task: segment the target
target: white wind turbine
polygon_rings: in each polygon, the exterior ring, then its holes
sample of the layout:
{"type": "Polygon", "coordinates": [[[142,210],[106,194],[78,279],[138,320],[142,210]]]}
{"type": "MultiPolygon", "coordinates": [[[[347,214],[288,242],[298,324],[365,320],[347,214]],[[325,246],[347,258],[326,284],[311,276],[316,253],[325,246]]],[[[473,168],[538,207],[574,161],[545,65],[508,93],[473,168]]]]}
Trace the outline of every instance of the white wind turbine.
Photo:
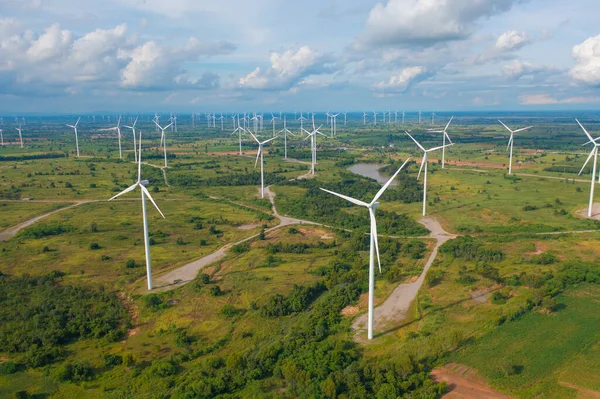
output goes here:
{"type": "Polygon", "coordinates": [[[146,198],[147,196],[163,218],[165,218],[164,214],[160,210],[145,186],[149,182],[146,180],[141,180],[141,132],[140,130],[138,156],[138,175],[137,182],[128,188],[108,200],[109,202],[122,195],[132,191],[138,187],[140,187],[141,191],[142,203],[143,223],[145,246],[145,251],[147,278],[148,290],[152,290],[152,275],[150,251],[149,235],[146,202],[146,198]]]}
{"type": "Polygon", "coordinates": [[[23,144],[22,133],[21,125],[20,124],[18,128],[15,129],[18,131],[19,135],[21,148],[23,148],[23,144]]]}
{"type": "Polygon", "coordinates": [[[110,130],[116,130],[117,132],[119,145],[119,149],[120,159],[122,159],[122,150],[121,141],[121,137],[120,124],[121,118],[119,115],[118,123],[116,127],[109,129],[110,130]]]}
{"type": "Polygon", "coordinates": [[[287,128],[286,117],[284,114],[283,119],[283,128],[282,130],[278,132],[278,135],[283,132],[284,138],[284,159],[287,159],[287,134],[294,136],[294,134],[288,129],[287,128]]]}
{"type": "Polygon", "coordinates": [[[272,129],[272,135],[275,136],[275,124],[277,118],[278,120],[278,117],[274,116],[272,112],[271,114],[272,118],[271,117],[272,129]]]}
{"type": "Polygon", "coordinates": [[[4,146],[3,135],[3,131],[4,130],[0,129],[0,146],[4,147],[2,146],[4,146]]]}
{"type": "MultiPolygon", "coordinates": [[[[424,166],[424,183],[423,206],[423,216],[427,215],[426,214],[426,210],[427,182],[428,160],[428,154],[433,151],[438,150],[444,147],[444,146],[435,147],[430,149],[426,149],[418,142],[407,132],[406,133],[418,146],[424,153],[422,160],[417,180],[419,179],[424,166]]],[[[454,144],[449,144],[452,145],[454,144]]]]}
{"type": "MultiPolygon", "coordinates": [[[[240,126],[239,115],[238,118],[238,125],[232,133],[231,135],[234,135],[237,131],[239,135],[239,155],[242,155],[242,132],[246,130],[240,126]]],[[[235,115],[234,118],[235,120],[235,115]]]]}
{"type": "Polygon", "coordinates": [[[301,131],[301,134],[304,129],[303,128],[303,121],[307,119],[308,118],[303,117],[303,113],[301,110],[300,114],[300,118],[297,119],[300,121],[300,133],[301,131]]]}
{"type": "Polygon", "coordinates": [[[377,117],[378,113],[377,112],[373,112],[374,116],[374,126],[378,125],[377,124],[377,117]]]}
{"type": "Polygon", "coordinates": [[[273,137],[272,138],[262,142],[260,142],[252,132],[249,132],[258,144],[259,146],[257,153],[257,157],[255,163],[255,169],[256,167],[260,156],[261,170],[261,197],[264,198],[264,169],[263,150],[263,146],[269,142],[274,140],[278,137],[277,136],[273,137]]]}
{"type": "Polygon", "coordinates": [[[163,145],[164,154],[165,168],[168,166],[167,161],[166,141],[166,137],[165,132],[166,129],[171,126],[172,122],[168,125],[164,127],[161,127],[155,120],[154,122],[156,125],[161,131],[161,142],[163,145]]]}
{"type": "Polygon", "coordinates": [[[317,134],[321,134],[322,136],[327,137],[326,136],[318,130],[323,126],[321,125],[320,124],[319,128],[315,128],[314,115],[314,113],[312,117],[313,131],[309,132],[305,130],[304,131],[307,135],[306,139],[310,138],[311,140],[311,174],[313,175],[315,174],[316,156],[316,136],[317,134]]]}
{"type": "Polygon", "coordinates": [[[137,163],[137,153],[136,136],[135,127],[137,123],[138,119],[138,117],[137,116],[132,126],[130,126],[124,125],[124,127],[131,129],[133,134],[134,152],[134,159],[137,163]]]}
{"type": "Polygon", "coordinates": [[[78,118],[77,122],[73,125],[71,125],[67,124],[66,126],[73,128],[75,136],[76,146],[76,150],[77,156],[78,158],[80,154],[79,153],[78,140],[77,127],[80,120],[80,118],[78,118]]]}
{"type": "Polygon", "coordinates": [[[418,118],[419,116],[418,123],[421,124],[422,113],[419,109],[418,118]]]}
{"type": "Polygon", "coordinates": [[[509,175],[512,174],[512,164],[514,137],[514,133],[515,133],[529,129],[533,127],[534,126],[530,126],[516,130],[512,130],[503,123],[502,121],[498,120],[511,134],[510,135],[509,141],[507,146],[507,150],[511,149],[510,150],[509,165],[509,175]]]}
{"type": "Polygon", "coordinates": [[[337,116],[339,116],[339,112],[338,114],[333,114],[329,116],[333,119],[332,128],[332,137],[335,136],[337,127],[337,116]]]}
{"type": "Polygon", "coordinates": [[[375,255],[376,253],[380,274],[381,272],[381,264],[378,243],[376,217],[376,210],[380,204],[378,200],[390,185],[409,160],[408,158],[398,170],[378,192],[370,203],[365,202],[331,191],[321,188],[319,189],[339,197],[357,205],[366,207],[369,211],[370,221],[370,246],[369,269],[369,283],[368,306],[368,340],[373,339],[374,309],[375,270],[375,255]]]}
{"type": "Polygon", "coordinates": [[[445,168],[445,154],[446,138],[452,145],[452,142],[450,138],[447,133],[447,130],[453,119],[453,116],[452,116],[444,129],[436,131],[437,130],[429,130],[430,132],[437,133],[443,133],[443,137],[442,158],[442,169],[445,168]]]}
{"type": "Polygon", "coordinates": [[[589,141],[583,145],[586,145],[593,142],[594,146],[587,159],[579,173],[580,176],[585,167],[592,157],[594,158],[593,163],[591,183],[590,196],[588,211],[588,217],[592,217],[593,202],[594,194],[594,189],[597,167],[598,149],[600,145],[597,141],[600,137],[595,139],[592,138],[592,137],[579,121],[576,118],[576,120],[579,125],[583,130],[588,137],[590,141],[589,141]]]}
{"type": "Polygon", "coordinates": [[[366,119],[367,113],[365,112],[363,112],[363,125],[366,125],[366,119]]]}

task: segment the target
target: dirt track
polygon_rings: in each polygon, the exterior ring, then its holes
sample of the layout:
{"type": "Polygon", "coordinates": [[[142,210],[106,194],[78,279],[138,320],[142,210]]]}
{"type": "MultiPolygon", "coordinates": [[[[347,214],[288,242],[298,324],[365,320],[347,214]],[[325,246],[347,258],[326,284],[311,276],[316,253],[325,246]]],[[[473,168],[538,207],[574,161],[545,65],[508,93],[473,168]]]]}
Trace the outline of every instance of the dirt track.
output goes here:
{"type": "Polygon", "coordinates": [[[445,381],[448,385],[450,391],[442,397],[449,399],[511,399],[511,397],[491,389],[481,378],[477,376],[476,371],[466,366],[454,363],[451,363],[440,368],[437,368],[432,371],[431,375],[436,382],[440,382],[445,381]]]}
{"type": "MultiPolygon", "coordinates": [[[[446,232],[438,222],[433,218],[428,216],[421,219],[419,222],[429,229],[431,233],[428,237],[436,239],[436,243],[419,277],[415,282],[400,284],[385,301],[383,304],[374,309],[374,324],[375,334],[387,328],[394,327],[400,325],[407,315],[410,307],[424,281],[428,271],[436,257],[439,246],[450,239],[457,237],[447,232],[446,232]]],[[[352,324],[352,328],[357,331],[357,334],[366,329],[367,317],[366,313],[357,318],[352,324]]]]}

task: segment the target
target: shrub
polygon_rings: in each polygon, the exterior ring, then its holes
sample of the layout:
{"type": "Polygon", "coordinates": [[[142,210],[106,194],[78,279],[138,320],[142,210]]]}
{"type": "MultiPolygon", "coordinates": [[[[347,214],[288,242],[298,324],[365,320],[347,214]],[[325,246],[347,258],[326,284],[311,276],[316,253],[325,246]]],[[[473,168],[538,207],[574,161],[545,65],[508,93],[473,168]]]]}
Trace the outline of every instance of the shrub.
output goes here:
{"type": "Polygon", "coordinates": [[[92,222],[90,226],[90,232],[92,232],[93,233],[98,232],[98,227],[96,222],[92,222]]]}
{"type": "Polygon", "coordinates": [[[138,266],[135,261],[134,259],[128,259],[125,264],[126,268],[130,269],[137,268],[138,266]]]}
{"type": "Polygon", "coordinates": [[[233,246],[231,249],[232,252],[236,254],[241,254],[249,251],[250,249],[250,245],[248,241],[241,243],[233,246]]]}
{"type": "Polygon", "coordinates": [[[176,374],[177,370],[176,365],[169,361],[160,359],[154,360],[149,368],[149,372],[154,375],[160,377],[167,377],[176,374]]]}
{"type": "Polygon", "coordinates": [[[182,237],[178,237],[176,241],[176,244],[181,246],[186,245],[186,243],[182,237]]]}
{"type": "Polygon", "coordinates": [[[105,354],[104,357],[104,365],[109,368],[111,368],[115,366],[120,365],[123,363],[123,357],[119,355],[113,354],[105,354]]]}
{"type": "Polygon", "coordinates": [[[144,303],[145,307],[150,309],[153,310],[157,310],[166,308],[169,304],[163,300],[159,295],[155,294],[149,294],[144,297],[144,303]]]}
{"type": "Polygon", "coordinates": [[[89,249],[92,250],[97,250],[101,249],[101,246],[97,243],[94,242],[90,243],[89,249]]]}
{"type": "Polygon", "coordinates": [[[60,381],[70,381],[77,382],[89,380],[93,375],[93,370],[91,366],[85,364],[79,363],[65,363],[58,367],[55,373],[56,378],[60,381]]]}
{"type": "Polygon", "coordinates": [[[545,252],[539,255],[534,255],[531,259],[532,264],[545,265],[553,264],[557,262],[557,258],[553,255],[551,253],[545,252]]]}
{"type": "Polygon", "coordinates": [[[232,305],[227,304],[222,307],[220,313],[226,317],[232,317],[237,313],[235,309],[232,305]]]}
{"type": "Polygon", "coordinates": [[[217,285],[211,287],[209,292],[211,296],[220,296],[224,294],[224,292],[220,289],[221,288],[217,285]]]}
{"type": "Polygon", "coordinates": [[[505,304],[508,299],[510,298],[510,294],[500,291],[497,291],[493,292],[490,299],[491,303],[496,304],[505,304]]]}
{"type": "Polygon", "coordinates": [[[14,373],[18,371],[18,368],[16,364],[12,362],[8,361],[3,361],[5,362],[0,363],[0,375],[9,375],[14,373]]]}
{"type": "Polygon", "coordinates": [[[429,287],[433,287],[439,284],[442,280],[444,276],[444,274],[443,270],[439,269],[433,269],[428,272],[426,276],[425,281],[429,287]]]}

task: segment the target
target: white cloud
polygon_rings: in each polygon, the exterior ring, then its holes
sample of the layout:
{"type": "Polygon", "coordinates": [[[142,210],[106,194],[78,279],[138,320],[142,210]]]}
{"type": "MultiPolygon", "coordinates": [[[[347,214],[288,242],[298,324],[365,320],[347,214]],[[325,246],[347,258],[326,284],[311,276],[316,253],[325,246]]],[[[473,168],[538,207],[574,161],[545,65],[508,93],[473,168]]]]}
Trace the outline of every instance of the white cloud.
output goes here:
{"type": "Polygon", "coordinates": [[[503,66],[502,70],[503,74],[509,77],[514,79],[518,79],[525,75],[531,75],[542,72],[546,71],[548,68],[527,62],[523,62],[519,60],[515,60],[510,64],[503,66]]]}
{"type": "Polygon", "coordinates": [[[595,86],[600,85],[600,35],[588,38],[584,42],[573,47],[572,51],[572,55],[575,60],[575,66],[570,71],[570,75],[576,80],[582,83],[595,86]]]}
{"type": "Polygon", "coordinates": [[[375,84],[375,88],[389,92],[404,92],[413,84],[423,80],[432,75],[431,72],[422,66],[405,67],[398,75],[391,76],[387,82],[380,82],[375,84]]]}
{"type": "Polygon", "coordinates": [[[429,45],[439,42],[466,38],[473,32],[475,24],[480,20],[509,10],[520,0],[388,0],[386,4],[378,3],[371,11],[366,23],[366,30],[359,41],[370,46],[404,44],[429,45]]]}
{"type": "Polygon", "coordinates": [[[595,104],[600,103],[600,97],[587,97],[583,96],[567,97],[560,99],[554,98],[547,94],[534,94],[530,95],[525,95],[519,96],[519,102],[524,105],[540,105],[563,104],[595,104]]]}
{"type": "Polygon", "coordinates": [[[496,42],[495,48],[500,51],[512,51],[517,50],[521,48],[529,42],[526,32],[519,32],[514,30],[510,30],[501,34],[498,38],[496,42]]]}
{"type": "Polygon", "coordinates": [[[264,70],[258,67],[247,75],[239,79],[239,85],[247,88],[269,90],[280,89],[285,90],[289,89],[306,77],[311,75],[331,72],[334,70],[327,63],[326,57],[318,53],[307,46],[302,46],[296,51],[289,49],[281,53],[273,52],[270,56],[271,66],[264,70]]]}
{"type": "Polygon", "coordinates": [[[61,30],[60,25],[58,24],[54,24],[47,28],[45,33],[39,36],[37,40],[33,41],[26,53],[29,59],[35,62],[41,62],[64,56],[68,51],[73,41],[73,36],[71,32],[66,30],[61,30]]]}

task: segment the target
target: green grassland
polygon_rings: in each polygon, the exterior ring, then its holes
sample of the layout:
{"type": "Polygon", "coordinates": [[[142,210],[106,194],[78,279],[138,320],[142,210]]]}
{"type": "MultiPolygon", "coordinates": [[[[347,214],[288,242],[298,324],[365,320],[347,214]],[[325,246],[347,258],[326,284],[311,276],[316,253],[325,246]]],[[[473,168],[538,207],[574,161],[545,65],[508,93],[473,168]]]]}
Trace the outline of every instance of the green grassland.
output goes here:
{"type": "MultiPolygon", "coordinates": [[[[324,186],[369,202],[378,187],[372,180],[349,173],[346,168],[356,161],[398,165],[409,155],[420,163],[421,154],[400,128],[391,126],[339,128],[336,139],[319,137],[316,177],[303,181],[293,180],[307,173],[310,165],[283,160],[283,141],[277,140],[265,150],[265,181],[276,194],[275,202],[281,214],[330,224],[333,228],[305,226],[278,229],[229,251],[226,257],[203,270],[211,279],[199,278],[177,290],[146,296],[140,198],[135,192],[109,203],[105,200],[132,184],[137,176],[130,133],[124,135],[125,160],[119,161],[115,134],[82,129],[80,147],[84,157],[76,159],[71,135],[58,129],[59,123],[46,128],[31,122],[25,150],[9,144],[0,149],[0,198],[0,230],[75,200],[96,201],[51,215],[0,245],[0,272],[10,276],[45,275],[55,269],[67,274],[55,284],[81,286],[119,296],[129,311],[132,329],[117,340],[102,338],[78,339],[62,344],[64,355],[42,367],[27,367],[22,352],[0,352],[0,358],[18,365],[15,373],[0,376],[0,397],[9,397],[19,390],[51,398],[316,397],[403,397],[439,397],[426,375],[434,365],[454,360],[478,369],[494,387],[518,397],[574,397],[575,392],[559,382],[599,391],[598,370],[597,302],[598,286],[591,283],[566,283],[548,295],[546,282],[564,275],[571,264],[593,265],[600,256],[597,233],[546,235],[538,233],[598,230],[598,223],[578,216],[587,205],[589,190],[589,175],[576,176],[586,156],[581,133],[572,125],[541,125],[515,138],[514,177],[507,176],[506,131],[494,124],[465,122],[450,133],[457,145],[447,151],[448,168],[436,164],[438,155],[432,153],[428,179],[428,211],[450,232],[474,236],[465,253],[442,247],[407,319],[376,332],[377,340],[359,347],[349,326],[356,315],[341,317],[341,310],[349,305],[364,313],[367,282],[368,241],[365,209],[334,201],[317,189],[324,186]],[[63,379],[65,365],[82,363],[91,369],[91,378],[63,379]],[[128,364],[108,365],[105,354],[121,355],[128,364]],[[292,305],[303,288],[317,292],[292,305]],[[52,200],[57,203],[14,201],[21,198],[52,200]],[[327,210],[335,208],[337,220],[327,219],[327,210]],[[408,379],[414,382],[406,391],[399,390],[408,379]],[[48,153],[60,154],[60,158],[43,158],[48,153]],[[580,373],[580,364],[593,372],[580,373]],[[125,265],[132,258],[136,267],[125,265]]],[[[144,121],[144,153],[142,173],[166,220],[148,203],[154,275],[170,271],[276,224],[269,201],[259,197],[259,169],[254,168],[256,145],[246,138],[239,157],[237,136],[201,125],[167,133],[169,164],[163,181],[163,152],[158,150],[159,134],[144,121]]],[[[383,274],[377,273],[376,299],[382,302],[398,284],[419,274],[434,243],[430,239],[381,237],[383,274]]],[[[380,234],[423,236],[427,232],[415,222],[421,215],[420,196],[404,197],[397,187],[381,198],[380,234]]],[[[304,162],[310,161],[309,141],[289,138],[288,156],[304,162]]],[[[419,193],[422,182],[414,183],[419,165],[413,162],[401,179],[407,193],[419,193]]],[[[439,145],[440,135],[427,132],[422,126],[406,125],[425,146],[439,145]]]]}

